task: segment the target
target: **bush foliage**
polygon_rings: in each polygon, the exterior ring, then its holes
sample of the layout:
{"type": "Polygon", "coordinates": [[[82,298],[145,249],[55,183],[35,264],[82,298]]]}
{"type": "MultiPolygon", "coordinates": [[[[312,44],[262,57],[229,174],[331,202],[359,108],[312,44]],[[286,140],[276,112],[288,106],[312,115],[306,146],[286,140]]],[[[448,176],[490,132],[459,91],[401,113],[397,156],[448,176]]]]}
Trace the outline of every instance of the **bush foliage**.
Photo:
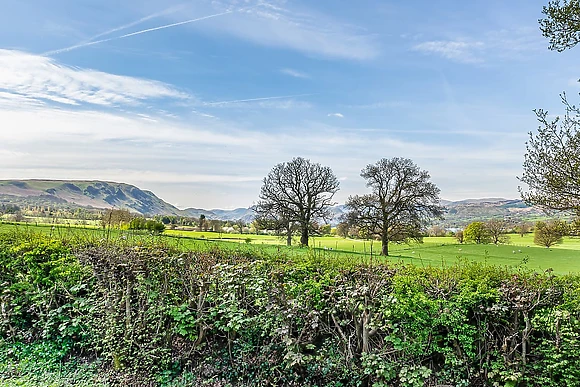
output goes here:
{"type": "Polygon", "coordinates": [[[1,366],[10,360],[19,361],[15,347],[45,345],[59,361],[96,360],[112,375],[137,375],[152,384],[177,385],[175,380],[196,380],[215,385],[376,386],[495,386],[553,386],[580,385],[580,278],[489,266],[467,261],[448,268],[425,268],[385,265],[344,265],[314,254],[304,259],[283,256],[259,257],[217,250],[209,252],[182,252],[154,244],[68,243],[37,235],[0,235],[0,377],[11,378],[16,371],[1,366]]]}

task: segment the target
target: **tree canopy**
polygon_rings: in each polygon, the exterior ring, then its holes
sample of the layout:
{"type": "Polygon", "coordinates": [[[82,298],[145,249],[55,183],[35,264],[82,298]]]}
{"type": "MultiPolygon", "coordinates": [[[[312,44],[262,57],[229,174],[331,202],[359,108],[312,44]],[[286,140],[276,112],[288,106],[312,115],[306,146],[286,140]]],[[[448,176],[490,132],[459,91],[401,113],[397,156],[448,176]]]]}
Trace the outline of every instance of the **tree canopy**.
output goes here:
{"type": "Polygon", "coordinates": [[[475,242],[477,244],[485,244],[491,242],[491,236],[487,227],[485,223],[480,221],[476,221],[469,224],[465,229],[463,233],[465,241],[475,242]]]}
{"type": "Polygon", "coordinates": [[[310,232],[314,221],[321,219],[326,221],[331,217],[330,207],[336,203],[331,200],[339,188],[339,182],[330,168],[300,157],[298,157],[289,162],[277,164],[264,179],[258,203],[253,208],[259,218],[270,220],[280,228],[287,228],[289,242],[294,223],[299,227],[301,236],[300,241],[301,245],[307,246],[310,232]]]}
{"type": "MultiPolygon", "coordinates": [[[[539,205],[546,210],[569,211],[580,215],[580,110],[568,102],[564,93],[561,97],[566,109],[565,114],[551,119],[547,112],[541,109],[535,110],[540,126],[537,134],[529,133],[530,138],[526,144],[526,150],[523,175],[518,179],[527,185],[529,189],[519,188],[522,197],[528,204],[539,205]]],[[[573,47],[580,42],[580,0],[553,0],[543,7],[543,13],[546,17],[539,20],[541,32],[550,40],[550,49],[560,51],[573,47]]]]}
{"type": "Polygon", "coordinates": [[[580,0],[563,0],[562,2],[556,0],[550,2],[543,8],[542,12],[546,17],[539,20],[540,25],[540,29],[545,37],[549,39],[550,44],[549,49],[560,52],[573,47],[580,42],[580,0]]]}
{"type": "Polygon", "coordinates": [[[552,220],[546,222],[540,221],[536,222],[535,227],[534,239],[534,243],[541,246],[548,247],[548,248],[555,244],[562,242],[563,236],[567,235],[568,231],[568,226],[565,221],[559,220],[552,220]]]}
{"type": "Polygon", "coordinates": [[[566,115],[550,119],[547,111],[541,110],[535,110],[540,124],[537,134],[529,133],[530,138],[526,144],[526,152],[523,166],[524,171],[519,180],[527,185],[529,189],[520,188],[521,196],[527,203],[540,206],[548,210],[570,211],[580,214],[580,116],[578,108],[569,104],[563,95],[563,101],[566,107],[566,115]]]}
{"type": "Polygon", "coordinates": [[[406,242],[410,240],[421,241],[424,230],[432,218],[441,218],[444,210],[440,203],[439,195],[440,191],[438,187],[430,181],[430,174],[426,171],[422,170],[409,159],[402,158],[380,159],[376,164],[370,164],[362,170],[361,175],[367,181],[366,185],[373,191],[369,194],[349,197],[346,204],[348,212],[346,218],[350,224],[356,225],[367,235],[380,237],[382,244],[382,255],[388,255],[388,242],[406,242]]]}

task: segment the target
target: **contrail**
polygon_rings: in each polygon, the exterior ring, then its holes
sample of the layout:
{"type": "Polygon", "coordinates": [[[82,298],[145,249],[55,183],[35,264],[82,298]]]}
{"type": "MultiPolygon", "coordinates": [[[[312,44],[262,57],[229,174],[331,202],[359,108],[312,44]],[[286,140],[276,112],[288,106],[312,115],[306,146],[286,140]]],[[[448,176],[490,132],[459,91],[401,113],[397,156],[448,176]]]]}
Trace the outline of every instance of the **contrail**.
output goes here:
{"type": "Polygon", "coordinates": [[[154,18],[175,12],[175,11],[181,7],[171,7],[167,9],[150,15],[129,23],[106,31],[93,36],[86,40],[81,43],[87,43],[95,40],[96,39],[109,34],[132,27],[154,18]]]}
{"type": "Polygon", "coordinates": [[[260,101],[271,100],[282,99],[298,97],[305,96],[310,96],[314,94],[298,94],[296,95],[279,96],[269,97],[255,98],[251,99],[233,100],[229,101],[211,102],[205,103],[202,105],[207,106],[211,106],[227,104],[246,102],[251,102],[260,101]]]}
{"type": "Polygon", "coordinates": [[[40,55],[45,56],[49,56],[58,54],[89,46],[112,41],[146,33],[159,30],[173,27],[191,23],[220,16],[232,13],[235,11],[227,11],[220,13],[206,16],[198,18],[156,27],[143,30],[131,33],[116,37],[94,41],[79,44],[56,50],[46,52],[40,55]]]}

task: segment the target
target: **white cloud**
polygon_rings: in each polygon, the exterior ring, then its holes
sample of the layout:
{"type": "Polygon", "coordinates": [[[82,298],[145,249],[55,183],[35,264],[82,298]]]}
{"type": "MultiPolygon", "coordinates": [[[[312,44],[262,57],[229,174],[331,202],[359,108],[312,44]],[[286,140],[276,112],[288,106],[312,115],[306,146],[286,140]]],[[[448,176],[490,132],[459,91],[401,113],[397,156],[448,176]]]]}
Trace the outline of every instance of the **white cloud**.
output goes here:
{"type": "Polygon", "coordinates": [[[0,110],[0,121],[5,129],[0,134],[0,143],[5,142],[22,143],[40,141],[57,142],[61,144],[74,144],[78,142],[131,141],[155,143],[177,143],[201,145],[215,145],[250,146],[256,140],[247,135],[228,134],[222,131],[218,131],[203,127],[190,126],[169,121],[162,117],[121,115],[95,111],[70,111],[45,108],[23,110],[0,110]]]}
{"type": "MultiPolygon", "coordinates": [[[[295,99],[299,97],[305,97],[312,94],[301,94],[240,99],[214,102],[207,102],[193,97],[165,83],[143,79],[66,66],[50,58],[17,51],[0,50],[0,109],[8,109],[7,114],[13,114],[14,111],[37,108],[45,106],[46,110],[34,110],[36,114],[46,114],[47,108],[57,106],[61,109],[71,106],[91,106],[109,108],[116,108],[120,113],[138,109],[141,121],[149,121],[154,124],[159,122],[157,117],[151,116],[151,112],[157,110],[157,114],[165,118],[180,119],[174,113],[158,109],[157,100],[170,100],[175,107],[184,108],[190,111],[194,108],[204,110],[220,108],[239,109],[308,109],[313,106],[308,102],[295,99]]],[[[217,119],[211,112],[195,111],[196,115],[209,119],[217,119]]],[[[54,114],[61,114],[64,121],[68,120],[73,112],[64,110],[54,114]]],[[[130,124],[127,129],[112,135],[133,133],[130,124]]],[[[107,133],[107,128],[95,128],[95,132],[102,134],[107,133]]],[[[95,111],[83,114],[90,116],[99,115],[95,111]]],[[[153,128],[152,133],[164,132],[153,128]]]]}
{"type": "Polygon", "coordinates": [[[487,62],[491,60],[521,60],[527,58],[531,54],[544,51],[545,49],[542,39],[538,37],[536,29],[524,28],[512,28],[512,29],[490,30],[476,37],[458,38],[450,40],[435,40],[422,42],[413,46],[413,50],[429,54],[439,55],[447,59],[463,63],[478,63],[487,62]]]}
{"type": "Polygon", "coordinates": [[[297,78],[308,79],[311,77],[307,74],[290,68],[285,68],[280,70],[281,73],[297,78]]]}
{"type": "MultiPolygon", "coordinates": [[[[523,144],[515,144],[511,141],[476,142],[458,147],[451,144],[432,144],[420,141],[421,135],[407,141],[398,135],[378,130],[370,135],[364,128],[339,128],[306,122],[300,128],[282,125],[262,131],[244,129],[239,123],[211,120],[202,124],[191,119],[181,122],[159,115],[135,116],[80,110],[50,109],[47,105],[25,109],[0,109],[0,121],[3,125],[0,135],[0,179],[13,178],[98,179],[128,182],[153,191],[169,201],[197,207],[220,207],[247,206],[257,199],[261,180],[275,164],[299,155],[332,167],[337,176],[341,176],[344,187],[337,197],[340,202],[349,195],[364,191],[364,182],[359,178],[360,168],[383,157],[410,157],[421,167],[429,169],[436,184],[442,183],[445,196],[450,197],[468,183],[480,188],[483,195],[513,184],[515,196],[517,184],[514,178],[519,172],[523,144]],[[467,179],[475,170],[486,171],[478,174],[477,181],[467,179]],[[179,184],[179,190],[170,187],[179,184]]],[[[495,196],[509,196],[504,190],[495,196]]]]}
{"type": "Polygon", "coordinates": [[[328,114],[328,118],[329,117],[344,118],[344,115],[340,113],[332,113],[328,114]]]}
{"type": "Polygon", "coordinates": [[[450,41],[429,41],[418,44],[413,47],[414,50],[430,54],[436,54],[448,59],[466,63],[472,63],[481,62],[482,60],[479,56],[479,54],[484,47],[484,42],[450,41]]]}
{"type": "Polygon", "coordinates": [[[137,105],[148,99],[189,99],[188,95],[164,83],[132,77],[116,75],[93,70],[82,69],[65,66],[50,58],[17,51],[0,49],[0,93],[0,103],[5,105],[12,101],[23,101],[27,103],[38,104],[44,101],[50,101],[68,105],[79,105],[85,103],[103,106],[114,106],[123,104],[137,105]]]}
{"type": "Polygon", "coordinates": [[[359,29],[350,27],[342,21],[336,20],[327,14],[308,9],[290,8],[291,4],[283,0],[271,0],[266,3],[259,0],[251,0],[244,4],[248,6],[240,11],[238,1],[218,0],[214,0],[203,3],[199,3],[189,16],[197,15],[201,12],[228,11],[235,11],[225,17],[228,21],[220,20],[219,22],[194,24],[191,28],[197,28],[204,32],[217,32],[226,33],[264,46],[277,47],[300,51],[310,55],[359,60],[369,60],[379,55],[379,49],[373,37],[367,34],[361,34],[359,29]]]}

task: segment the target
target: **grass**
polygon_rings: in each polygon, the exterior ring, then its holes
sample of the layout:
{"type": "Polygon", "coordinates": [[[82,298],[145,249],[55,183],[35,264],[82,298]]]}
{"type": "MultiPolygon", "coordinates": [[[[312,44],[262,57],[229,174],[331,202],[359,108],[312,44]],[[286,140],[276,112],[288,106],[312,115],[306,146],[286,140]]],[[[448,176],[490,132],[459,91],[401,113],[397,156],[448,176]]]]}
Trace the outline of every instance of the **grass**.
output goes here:
{"type": "MultiPolygon", "coordinates": [[[[254,254],[258,257],[262,254],[278,255],[283,254],[290,257],[302,255],[312,251],[326,258],[344,261],[356,261],[381,260],[386,258],[379,256],[381,247],[379,241],[366,241],[333,237],[313,237],[310,243],[312,249],[284,246],[285,240],[276,236],[168,230],[162,236],[153,236],[124,230],[104,230],[87,227],[61,226],[0,224],[0,232],[18,229],[46,233],[59,238],[77,238],[96,241],[106,239],[124,238],[129,240],[146,238],[157,240],[183,250],[208,250],[218,246],[224,249],[254,254]]],[[[533,234],[522,236],[512,234],[508,245],[492,245],[458,244],[453,237],[424,237],[424,243],[408,245],[404,244],[389,244],[390,261],[414,264],[421,266],[446,266],[463,259],[485,262],[492,265],[509,266],[517,266],[524,265],[531,269],[541,271],[552,269],[559,274],[580,273],[580,238],[565,238],[563,243],[548,249],[533,245],[533,234]]]]}
{"type": "Polygon", "coordinates": [[[61,349],[52,342],[39,342],[28,344],[0,342],[0,387],[11,387],[15,386],[30,387],[57,387],[66,386],[105,387],[110,384],[105,381],[99,381],[99,369],[100,363],[96,361],[90,362],[79,362],[65,358],[61,349]]]}

